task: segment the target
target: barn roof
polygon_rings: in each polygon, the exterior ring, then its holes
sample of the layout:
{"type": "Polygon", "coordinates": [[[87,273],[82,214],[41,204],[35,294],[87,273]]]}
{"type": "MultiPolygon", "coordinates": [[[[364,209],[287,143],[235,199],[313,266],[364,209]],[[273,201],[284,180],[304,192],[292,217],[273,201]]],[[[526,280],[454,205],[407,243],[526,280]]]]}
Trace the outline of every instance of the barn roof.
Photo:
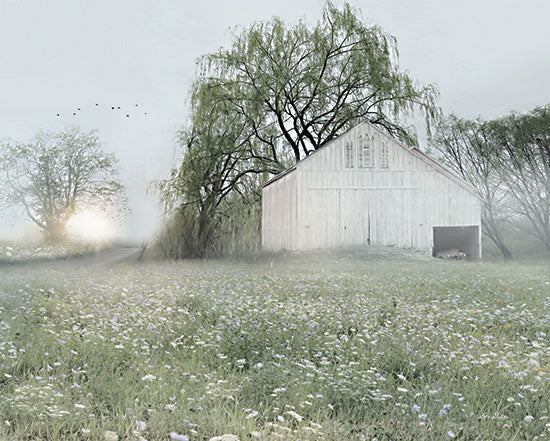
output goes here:
{"type": "Polygon", "coordinates": [[[430,166],[436,171],[450,179],[468,191],[469,191],[478,197],[477,189],[461,177],[457,175],[439,162],[428,155],[416,147],[410,147],[401,142],[371,123],[367,120],[362,122],[356,126],[347,130],[336,138],[318,149],[314,151],[297,163],[271,178],[262,185],[262,189],[268,186],[272,183],[291,173],[299,167],[304,162],[320,150],[325,148],[331,145],[347,132],[362,124],[367,124],[383,135],[391,139],[402,148],[415,156],[430,166]]]}

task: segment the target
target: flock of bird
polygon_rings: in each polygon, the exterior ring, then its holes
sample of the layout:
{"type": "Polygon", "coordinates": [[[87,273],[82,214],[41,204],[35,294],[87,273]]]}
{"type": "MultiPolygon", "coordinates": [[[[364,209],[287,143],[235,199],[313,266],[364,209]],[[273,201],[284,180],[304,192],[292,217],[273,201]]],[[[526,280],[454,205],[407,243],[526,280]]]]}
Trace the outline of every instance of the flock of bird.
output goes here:
{"type": "MultiPolygon", "coordinates": [[[[110,110],[121,110],[121,106],[110,106],[106,106],[107,110],[110,107],[110,110]]],[[[77,115],[77,112],[81,111],[81,107],[77,107],[75,111],[72,112],[72,115],[75,116],[77,115]]],[[[130,118],[131,113],[126,113],[125,116],[126,118],[130,118]]],[[[95,103],[95,107],[99,108],[100,107],[100,103],[95,103]]],[[[57,113],[57,117],[61,117],[63,113],[57,113]]],[[[147,112],[143,112],[144,116],[149,114],[147,112]]],[[[140,106],[137,104],[135,104],[135,108],[137,108],[140,106]]]]}

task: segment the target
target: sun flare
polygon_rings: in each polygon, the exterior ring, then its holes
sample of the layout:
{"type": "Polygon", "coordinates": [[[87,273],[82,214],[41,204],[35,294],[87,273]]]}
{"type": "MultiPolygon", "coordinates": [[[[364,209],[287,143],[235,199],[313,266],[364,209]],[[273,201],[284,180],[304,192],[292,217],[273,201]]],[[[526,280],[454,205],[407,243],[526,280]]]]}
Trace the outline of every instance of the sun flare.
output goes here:
{"type": "Polygon", "coordinates": [[[69,236],[82,240],[96,242],[106,241],[114,239],[117,234],[117,229],[113,222],[103,214],[91,209],[86,209],[72,216],[67,223],[67,229],[69,236]]]}

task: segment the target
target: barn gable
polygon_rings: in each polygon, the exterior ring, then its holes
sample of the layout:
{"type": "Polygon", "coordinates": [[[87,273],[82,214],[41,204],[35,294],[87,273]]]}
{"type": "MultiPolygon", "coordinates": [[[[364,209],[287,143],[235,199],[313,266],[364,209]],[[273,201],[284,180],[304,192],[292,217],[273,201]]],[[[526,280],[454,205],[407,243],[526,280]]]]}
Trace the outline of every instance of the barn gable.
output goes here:
{"type": "Polygon", "coordinates": [[[407,147],[368,122],[364,122],[353,128],[266,183],[263,188],[262,243],[265,248],[295,250],[360,245],[369,243],[426,249],[434,249],[434,227],[473,227],[460,247],[469,249],[468,254],[479,257],[480,203],[473,187],[416,148],[407,147]]]}

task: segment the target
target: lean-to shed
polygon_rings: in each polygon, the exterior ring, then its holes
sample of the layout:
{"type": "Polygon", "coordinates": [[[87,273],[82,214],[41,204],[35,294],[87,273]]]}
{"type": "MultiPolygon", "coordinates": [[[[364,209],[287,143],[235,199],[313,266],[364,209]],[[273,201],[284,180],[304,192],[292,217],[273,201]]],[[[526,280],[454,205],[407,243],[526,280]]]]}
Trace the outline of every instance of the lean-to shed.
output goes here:
{"type": "Polygon", "coordinates": [[[303,250],[375,244],[424,250],[434,253],[454,248],[474,259],[481,258],[481,203],[471,185],[416,148],[406,146],[368,122],[363,122],[311,154],[292,167],[270,179],[263,185],[262,210],[262,246],[268,250],[303,250]]]}

